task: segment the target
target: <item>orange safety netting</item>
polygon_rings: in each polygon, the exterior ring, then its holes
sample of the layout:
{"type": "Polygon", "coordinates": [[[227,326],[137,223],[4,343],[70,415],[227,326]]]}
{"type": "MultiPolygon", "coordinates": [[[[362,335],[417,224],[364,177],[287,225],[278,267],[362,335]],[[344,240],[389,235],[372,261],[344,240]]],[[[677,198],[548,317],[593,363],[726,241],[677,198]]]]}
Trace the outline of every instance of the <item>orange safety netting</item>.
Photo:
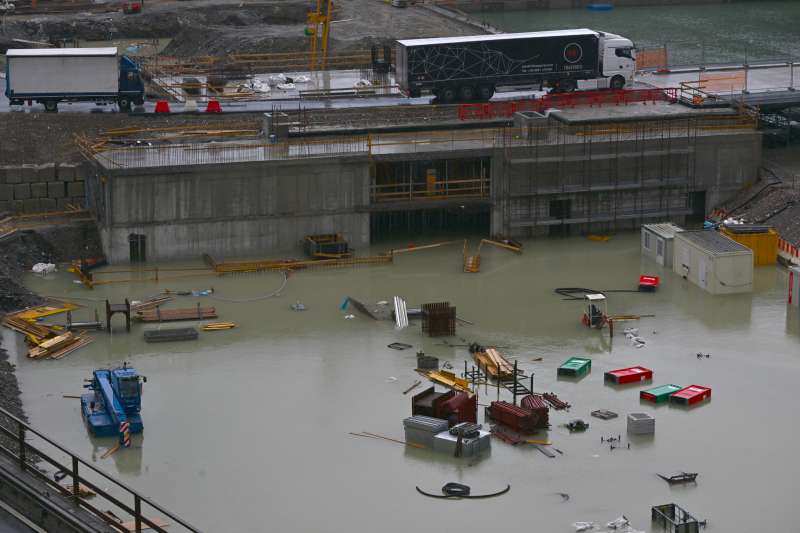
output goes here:
{"type": "Polygon", "coordinates": [[[707,92],[737,92],[745,89],[746,79],[746,71],[742,70],[717,73],[718,74],[701,73],[698,80],[699,88],[707,92]]]}
{"type": "Polygon", "coordinates": [[[636,70],[653,69],[665,69],[667,66],[667,52],[666,47],[659,47],[657,48],[650,48],[638,49],[636,53],[636,70]]]}

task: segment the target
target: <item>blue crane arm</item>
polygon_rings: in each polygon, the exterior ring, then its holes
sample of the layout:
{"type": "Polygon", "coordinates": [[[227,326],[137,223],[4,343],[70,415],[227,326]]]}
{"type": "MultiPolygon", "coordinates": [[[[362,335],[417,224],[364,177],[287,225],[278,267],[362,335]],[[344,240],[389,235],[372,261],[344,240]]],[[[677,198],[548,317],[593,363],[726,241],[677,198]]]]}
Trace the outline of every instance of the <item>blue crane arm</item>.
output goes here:
{"type": "Polygon", "coordinates": [[[98,387],[102,396],[108,414],[117,426],[122,422],[127,421],[127,416],[112,387],[110,379],[111,377],[109,372],[97,373],[97,377],[98,387]]]}

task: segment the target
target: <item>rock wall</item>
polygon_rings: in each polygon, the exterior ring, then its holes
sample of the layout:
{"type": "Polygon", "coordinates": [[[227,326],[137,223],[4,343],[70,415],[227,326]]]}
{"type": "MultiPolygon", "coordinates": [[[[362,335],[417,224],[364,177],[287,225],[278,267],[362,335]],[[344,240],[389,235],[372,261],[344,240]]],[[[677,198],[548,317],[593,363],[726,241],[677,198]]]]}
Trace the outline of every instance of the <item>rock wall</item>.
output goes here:
{"type": "Polygon", "coordinates": [[[66,210],[70,206],[83,207],[85,203],[85,185],[82,165],[71,163],[26,164],[15,166],[0,166],[0,213],[7,212],[19,214],[66,210]]]}

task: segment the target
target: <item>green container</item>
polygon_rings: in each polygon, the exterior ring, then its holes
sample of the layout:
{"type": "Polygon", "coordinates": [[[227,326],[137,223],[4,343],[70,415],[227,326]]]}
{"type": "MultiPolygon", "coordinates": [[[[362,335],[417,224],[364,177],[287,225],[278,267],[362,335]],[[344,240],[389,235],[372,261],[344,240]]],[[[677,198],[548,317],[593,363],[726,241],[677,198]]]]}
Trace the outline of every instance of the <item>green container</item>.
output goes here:
{"type": "Polygon", "coordinates": [[[568,376],[573,377],[582,376],[588,373],[591,369],[591,358],[571,357],[562,364],[557,370],[557,375],[562,376],[568,376]]]}
{"type": "Polygon", "coordinates": [[[673,384],[668,384],[641,391],[640,392],[640,399],[658,404],[659,403],[667,402],[672,394],[682,389],[683,387],[673,384]]]}

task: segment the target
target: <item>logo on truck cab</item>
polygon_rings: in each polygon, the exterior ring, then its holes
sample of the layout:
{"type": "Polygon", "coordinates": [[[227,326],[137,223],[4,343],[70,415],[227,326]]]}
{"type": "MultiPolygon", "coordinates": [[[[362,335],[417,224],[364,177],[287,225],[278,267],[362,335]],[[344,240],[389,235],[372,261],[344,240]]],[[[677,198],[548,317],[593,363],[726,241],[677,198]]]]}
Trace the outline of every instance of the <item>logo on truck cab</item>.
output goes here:
{"type": "Polygon", "coordinates": [[[566,45],[563,52],[563,56],[566,62],[571,63],[575,63],[581,60],[583,54],[582,47],[577,43],[572,42],[566,45]]]}

